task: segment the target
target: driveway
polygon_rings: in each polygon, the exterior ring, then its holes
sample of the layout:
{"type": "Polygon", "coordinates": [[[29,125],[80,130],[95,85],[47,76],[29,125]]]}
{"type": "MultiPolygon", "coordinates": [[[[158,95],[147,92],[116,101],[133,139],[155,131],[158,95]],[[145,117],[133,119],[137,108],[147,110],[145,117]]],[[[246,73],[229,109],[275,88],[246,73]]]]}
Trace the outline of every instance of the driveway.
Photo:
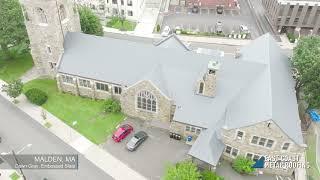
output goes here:
{"type": "Polygon", "coordinates": [[[175,163],[187,158],[187,153],[191,147],[183,142],[184,141],[179,141],[169,138],[169,131],[158,128],[148,126],[144,121],[129,118],[122,123],[127,123],[133,126],[134,130],[129,136],[120,143],[115,143],[110,137],[106,143],[101,146],[106,150],[131,168],[135,170],[140,173],[148,179],[160,179],[164,175],[165,169],[167,164],[175,163]],[[134,133],[135,133],[141,130],[147,132],[149,136],[147,140],[134,152],[129,152],[126,148],[126,143],[130,140],[134,133]]]}

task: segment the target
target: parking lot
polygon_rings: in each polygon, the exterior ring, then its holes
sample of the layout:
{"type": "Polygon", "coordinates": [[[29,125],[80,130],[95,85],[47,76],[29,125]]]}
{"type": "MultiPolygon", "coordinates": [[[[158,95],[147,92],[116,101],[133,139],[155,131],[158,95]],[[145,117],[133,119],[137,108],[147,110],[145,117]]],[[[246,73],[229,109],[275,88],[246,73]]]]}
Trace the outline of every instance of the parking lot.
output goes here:
{"type": "Polygon", "coordinates": [[[134,131],[120,143],[115,143],[110,137],[106,143],[101,146],[106,150],[118,159],[147,178],[148,179],[160,179],[164,175],[165,169],[167,164],[178,162],[187,158],[187,153],[191,147],[183,142],[184,141],[179,141],[169,138],[169,134],[168,130],[164,130],[159,128],[151,127],[144,121],[129,118],[122,123],[125,124],[129,124],[134,127],[134,131]],[[131,152],[126,149],[126,143],[130,140],[134,133],[135,133],[141,130],[146,131],[149,136],[147,140],[140,145],[136,151],[131,152]]]}
{"type": "Polygon", "coordinates": [[[172,29],[178,26],[185,30],[191,31],[208,32],[215,32],[216,23],[219,21],[223,24],[223,34],[239,33],[240,31],[239,27],[242,25],[246,25],[251,33],[251,38],[255,39],[255,38],[259,36],[259,32],[256,23],[255,19],[251,16],[249,8],[247,2],[244,0],[239,0],[240,5],[240,9],[224,9],[222,14],[218,14],[216,8],[210,8],[200,7],[197,13],[192,13],[192,8],[188,8],[183,6],[171,5],[169,9],[169,13],[165,14],[162,23],[162,27],[168,26],[172,29]]]}

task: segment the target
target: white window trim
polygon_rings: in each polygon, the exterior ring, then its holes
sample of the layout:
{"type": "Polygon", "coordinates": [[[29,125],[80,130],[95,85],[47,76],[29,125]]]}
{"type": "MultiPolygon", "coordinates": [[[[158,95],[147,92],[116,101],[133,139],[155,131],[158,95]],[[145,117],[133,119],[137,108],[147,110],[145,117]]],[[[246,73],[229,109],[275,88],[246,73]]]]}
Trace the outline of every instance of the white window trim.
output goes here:
{"type": "Polygon", "coordinates": [[[223,152],[225,155],[234,159],[238,156],[239,156],[239,155],[241,151],[239,148],[236,148],[230,145],[226,144],[224,145],[226,146],[223,152]],[[227,146],[231,147],[231,149],[230,154],[226,153],[226,151],[225,151],[227,147],[227,146]],[[237,149],[238,151],[236,156],[232,155],[233,149],[237,149]]]}
{"type": "Polygon", "coordinates": [[[286,141],[282,143],[281,147],[280,151],[281,149],[281,152],[287,152],[291,150],[292,144],[291,142],[286,141]],[[288,149],[286,150],[283,149],[283,147],[285,143],[289,143],[288,149]]]}
{"type": "MultiPolygon", "coordinates": [[[[235,139],[238,141],[243,141],[245,138],[245,132],[242,130],[238,129],[236,130],[235,139]],[[242,132],[243,133],[242,138],[239,138],[238,136],[238,132],[242,132]]],[[[251,138],[251,140],[252,140],[252,139],[251,138]]],[[[251,142],[251,141],[250,140],[250,142],[251,142]]]]}
{"type": "MultiPolygon", "coordinates": [[[[143,108],[138,108],[137,99],[138,101],[138,94],[142,91],[138,91],[140,92],[136,93],[135,98],[135,107],[136,111],[140,111],[149,113],[158,114],[159,111],[158,106],[158,98],[152,93],[148,91],[150,93],[155,97],[156,101],[156,110],[155,112],[151,110],[141,109],[143,108]]],[[[191,131],[191,127],[190,125],[190,129],[191,131]]]]}
{"type": "Polygon", "coordinates": [[[253,146],[266,148],[267,149],[272,149],[274,148],[277,141],[273,139],[260,136],[256,135],[252,135],[250,139],[250,143],[249,144],[253,146]],[[273,140],[274,142],[271,148],[266,146],[268,141],[269,140],[273,140]],[[261,138],[265,138],[266,140],[264,146],[260,145],[259,144],[261,138]],[[252,143],[252,140],[254,136],[257,136],[258,138],[257,144],[252,143]]]}
{"type": "Polygon", "coordinates": [[[121,95],[123,92],[123,87],[122,86],[114,85],[112,87],[113,95],[121,95]],[[115,92],[115,87],[121,88],[121,93],[120,94],[115,92]]]}
{"type": "Polygon", "coordinates": [[[110,93],[110,87],[113,87],[109,84],[107,83],[97,82],[99,81],[94,81],[94,89],[97,91],[101,92],[110,93]],[[104,91],[104,90],[97,89],[97,83],[107,85],[108,87],[108,91],[104,91]]]}
{"type": "Polygon", "coordinates": [[[63,84],[66,84],[75,86],[75,82],[78,80],[74,77],[69,75],[61,74],[61,80],[63,84]],[[63,76],[72,78],[73,83],[68,82],[64,82],[63,79],[62,75],[63,76]]]}
{"type": "Polygon", "coordinates": [[[190,125],[186,125],[185,128],[185,132],[194,134],[194,135],[200,135],[202,131],[202,128],[190,125]],[[189,132],[186,127],[189,126],[190,128],[189,132]],[[193,133],[191,130],[193,127],[195,130],[193,133]],[[197,131],[198,130],[200,130],[200,133],[198,134],[197,131]]]}
{"type": "Polygon", "coordinates": [[[82,78],[78,78],[77,81],[78,79],[77,84],[78,82],[78,87],[81,88],[92,89],[92,84],[90,80],[82,78]],[[81,86],[80,84],[80,80],[82,80],[89,81],[89,85],[90,87],[81,86]]]}

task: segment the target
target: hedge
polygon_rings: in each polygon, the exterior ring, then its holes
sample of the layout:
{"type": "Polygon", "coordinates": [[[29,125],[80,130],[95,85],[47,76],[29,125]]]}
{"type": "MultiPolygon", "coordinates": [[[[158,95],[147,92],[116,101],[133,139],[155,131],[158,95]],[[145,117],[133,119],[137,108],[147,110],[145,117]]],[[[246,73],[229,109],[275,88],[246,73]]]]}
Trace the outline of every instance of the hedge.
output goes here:
{"type": "Polygon", "coordinates": [[[28,100],[32,103],[40,106],[46,102],[48,98],[47,94],[41,90],[36,88],[31,88],[33,89],[29,89],[25,94],[28,100]]]}

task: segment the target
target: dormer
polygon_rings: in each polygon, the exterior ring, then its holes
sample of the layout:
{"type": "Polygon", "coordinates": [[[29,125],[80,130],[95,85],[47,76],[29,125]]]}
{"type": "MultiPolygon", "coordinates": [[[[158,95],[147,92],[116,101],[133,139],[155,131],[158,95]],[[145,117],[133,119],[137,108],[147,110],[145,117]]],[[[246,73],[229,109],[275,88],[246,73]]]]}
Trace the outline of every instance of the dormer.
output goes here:
{"type": "Polygon", "coordinates": [[[215,96],[216,86],[216,81],[217,71],[218,71],[220,67],[220,63],[216,61],[209,61],[206,73],[202,76],[202,78],[198,80],[196,91],[196,94],[209,97],[213,97],[215,96]]]}

